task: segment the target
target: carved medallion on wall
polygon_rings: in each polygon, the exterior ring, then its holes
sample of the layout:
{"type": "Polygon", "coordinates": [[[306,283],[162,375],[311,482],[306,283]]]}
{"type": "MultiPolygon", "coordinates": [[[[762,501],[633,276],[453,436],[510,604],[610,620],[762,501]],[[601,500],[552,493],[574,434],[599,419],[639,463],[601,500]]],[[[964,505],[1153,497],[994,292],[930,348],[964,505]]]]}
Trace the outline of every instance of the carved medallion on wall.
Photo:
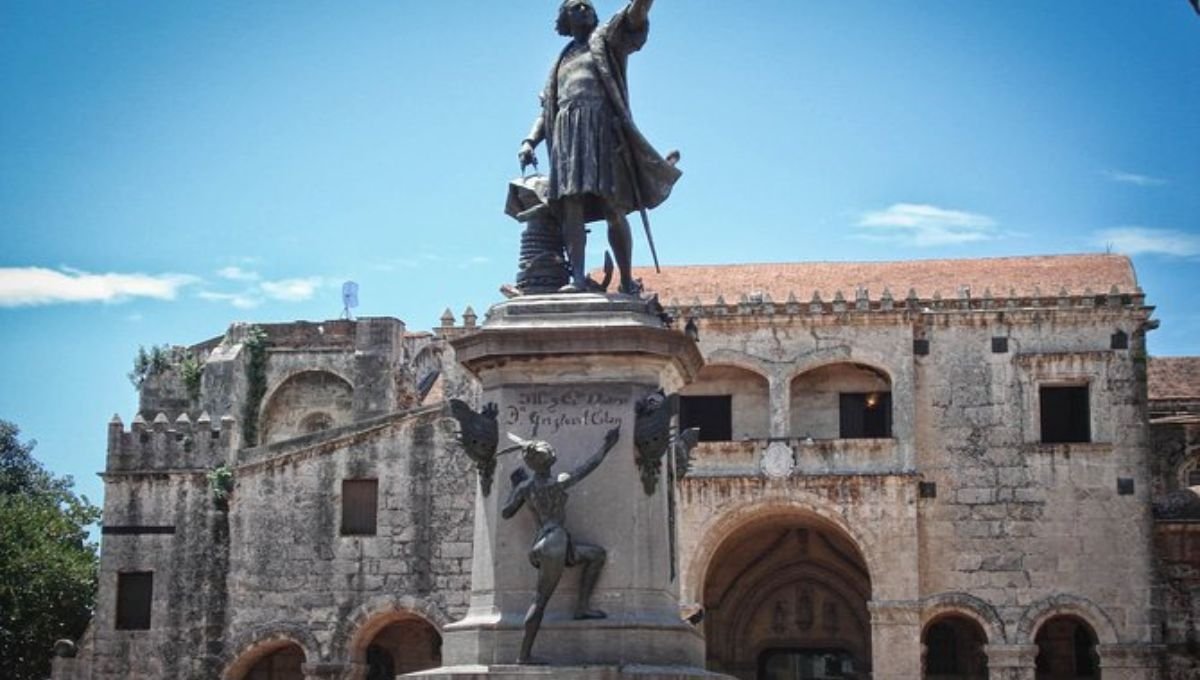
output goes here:
{"type": "Polygon", "coordinates": [[[773,479],[782,479],[791,475],[795,467],[794,451],[786,442],[777,441],[769,444],[761,457],[761,468],[764,475],[773,479]]]}

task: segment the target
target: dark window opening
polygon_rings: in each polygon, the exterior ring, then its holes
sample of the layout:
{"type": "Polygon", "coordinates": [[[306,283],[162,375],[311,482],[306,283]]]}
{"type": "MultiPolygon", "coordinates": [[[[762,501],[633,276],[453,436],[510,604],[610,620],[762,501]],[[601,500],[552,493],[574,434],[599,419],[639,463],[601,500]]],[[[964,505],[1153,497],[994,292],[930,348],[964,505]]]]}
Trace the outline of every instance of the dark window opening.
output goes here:
{"type": "Polygon", "coordinates": [[[1125,350],[1129,348],[1129,337],[1125,332],[1118,330],[1111,336],[1110,347],[1114,350],[1125,350]]]}
{"type": "Polygon", "coordinates": [[[926,667],[928,675],[951,675],[960,673],[958,643],[955,631],[951,625],[943,622],[933,624],[928,630],[926,640],[926,667]]]}
{"type": "Polygon", "coordinates": [[[149,630],[151,626],[151,617],[153,586],[153,572],[125,572],[118,574],[117,587],[115,629],[120,630],[149,630]]]}
{"type": "Polygon", "coordinates": [[[869,393],[840,393],[840,438],[845,439],[872,438],[891,438],[891,394],[886,392],[873,392],[869,393]]]}
{"type": "Polygon", "coordinates": [[[395,664],[391,654],[383,648],[377,645],[372,645],[367,648],[366,658],[368,669],[366,680],[392,680],[396,677],[395,664]]]}
{"type": "Polygon", "coordinates": [[[1006,337],[993,337],[991,341],[992,349],[992,353],[1007,353],[1009,350],[1009,339],[1006,337]]]}
{"type": "Polygon", "coordinates": [[[1044,386],[1040,388],[1042,443],[1083,443],[1091,441],[1090,432],[1089,387],[1084,386],[1044,386]]]}
{"type": "Polygon", "coordinates": [[[378,493],[378,480],[370,479],[368,480],[343,480],[342,487],[342,516],[341,535],[347,535],[372,536],[376,534],[378,493]]]}
{"type": "Polygon", "coordinates": [[[1189,487],[1196,486],[1200,486],[1200,469],[1193,469],[1188,472],[1187,477],[1187,484],[1189,487]]]}
{"type": "Polygon", "coordinates": [[[680,429],[683,430],[694,427],[700,428],[700,441],[732,441],[732,398],[729,394],[720,396],[683,396],[680,400],[680,429]]]}

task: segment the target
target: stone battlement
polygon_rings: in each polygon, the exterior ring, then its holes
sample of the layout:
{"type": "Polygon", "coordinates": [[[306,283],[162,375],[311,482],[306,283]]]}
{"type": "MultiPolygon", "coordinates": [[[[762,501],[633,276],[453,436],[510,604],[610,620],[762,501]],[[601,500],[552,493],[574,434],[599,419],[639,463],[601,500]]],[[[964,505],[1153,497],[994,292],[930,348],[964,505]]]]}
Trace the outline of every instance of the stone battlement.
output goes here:
{"type": "Polygon", "coordinates": [[[164,413],[160,413],[149,423],[140,415],[136,416],[127,431],[120,417],[115,415],[108,425],[108,448],[106,471],[112,472],[184,470],[210,468],[228,461],[231,453],[238,446],[235,420],[230,416],[223,416],[215,423],[207,413],[203,413],[193,422],[186,412],[171,422],[164,413]]]}

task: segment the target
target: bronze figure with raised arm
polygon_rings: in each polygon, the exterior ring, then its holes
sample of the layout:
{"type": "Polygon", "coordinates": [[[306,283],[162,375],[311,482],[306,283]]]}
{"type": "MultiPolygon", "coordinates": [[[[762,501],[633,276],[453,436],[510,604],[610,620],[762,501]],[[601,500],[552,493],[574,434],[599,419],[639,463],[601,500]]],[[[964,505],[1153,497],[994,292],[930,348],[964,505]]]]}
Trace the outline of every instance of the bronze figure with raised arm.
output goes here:
{"type": "Polygon", "coordinates": [[[539,528],[529,552],[529,560],[538,571],[535,597],[524,619],[524,635],[518,659],[519,664],[533,663],[531,652],[549,601],[559,582],[565,568],[577,565],[583,566],[574,615],[576,619],[605,618],[604,612],[590,608],[590,600],[606,558],[606,551],[600,546],[574,542],[564,526],[567,489],[581,481],[599,466],[619,439],[619,427],[607,431],[602,448],[572,472],[552,476],[551,471],[556,459],[553,447],[545,441],[524,441],[510,434],[511,438],[521,446],[523,461],[534,472],[531,478],[523,468],[517,468],[511,475],[513,487],[502,509],[502,517],[510,520],[527,502],[534,514],[539,528]]]}
{"type": "Polygon", "coordinates": [[[535,148],[544,140],[549,160],[549,204],[554,207],[562,227],[571,280],[561,292],[587,291],[585,268],[586,223],[606,220],[609,243],[620,274],[620,292],[633,295],[640,292],[631,274],[632,238],[626,214],[640,212],[653,250],[646,211],[664,202],[681,173],[675,166],[676,154],[664,159],[644,138],[632,121],[626,76],[627,57],[645,44],[649,30],[649,11],[654,0],[632,0],[606,23],[600,26],[592,0],[563,0],[555,27],[560,34],[572,38],[554,63],[542,96],[542,112],[521,144],[518,156],[523,171],[527,165],[536,165],[535,148]]]}

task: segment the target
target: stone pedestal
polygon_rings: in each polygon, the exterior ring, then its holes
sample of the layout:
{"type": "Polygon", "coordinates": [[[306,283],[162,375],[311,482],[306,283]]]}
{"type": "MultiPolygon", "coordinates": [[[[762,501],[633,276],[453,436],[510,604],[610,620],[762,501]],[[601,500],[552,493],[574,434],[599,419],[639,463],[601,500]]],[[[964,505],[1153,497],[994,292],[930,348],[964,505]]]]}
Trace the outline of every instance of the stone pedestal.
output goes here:
{"type": "Polygon", "coordinates": [[[692,379],[703,363],[695,344],[681,332],[664,327],[656,306],[628,297],[581,294],[519,298],[494,306],[480,332],[453,342],[458,359],[481,380],[484,403],[494,402],[499,410],[501,449],[508,445],[507,432],[552,443],[559,458],[551,474],[570,472],[601,449],[606,431],[619,426],[620,440],[593,474],[569,490],[565,525],[575,542],[603,546],[608,556],[591,604],[609,614],[604,620],[573,621],[580,569],[567,569],[550,603],[532,654],[550,666],[514,666],[523,635],[523,619],[534,595],[537,574],[527,555],[537,528],[531,509],[523,508],[509,521],[499,514],[511,490],[510,474],[522,463],[518,453],[500,457],[490,495],[477,490],[470,608],[464,619],[446,627],[443,657],[447,666],[421,675],[435,677],[657,678],[716,677],[703,671],[704,647],[700,631],[680,618],[677,575],[672,575],[672,546],[665,474],[652,495],[645,492],[635,459],[634,428],[636,402],[661,387],[671,394],[692,379]]]}

